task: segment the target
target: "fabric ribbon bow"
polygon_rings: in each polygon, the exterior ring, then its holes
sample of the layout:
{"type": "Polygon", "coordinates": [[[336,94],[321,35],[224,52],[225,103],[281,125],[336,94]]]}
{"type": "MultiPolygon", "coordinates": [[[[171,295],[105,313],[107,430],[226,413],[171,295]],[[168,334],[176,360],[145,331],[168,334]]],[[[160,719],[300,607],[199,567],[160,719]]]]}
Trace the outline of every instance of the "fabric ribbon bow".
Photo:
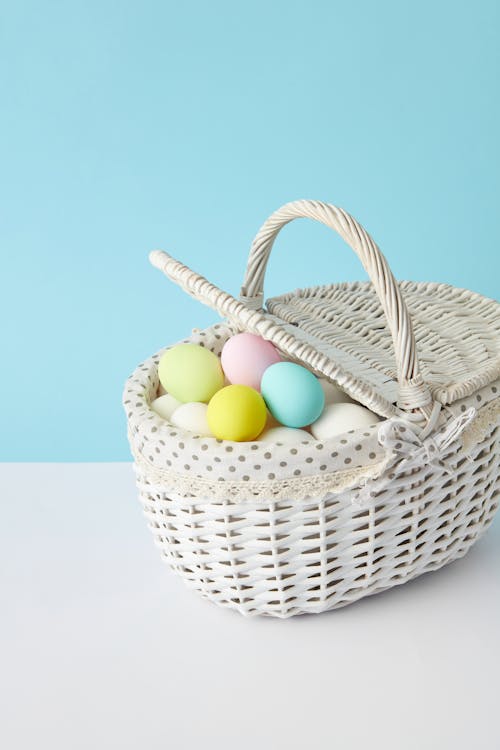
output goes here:
{"type": "Polygon", "coordinates": [[[424,437],[419,436],[411,423],[399,418],[388,420],[382,423],[378,432],[378,439],[381,446],[387,450],[388,460],[380,477],[371,481],[368,479],[364,486],[353,496],[353,502],[361,506],[365,505],[368,499],[376,495],[385,488],[390,481],[389,475],[390,469],[397,464],[404,471],[423,465],[429,465],[444,472],[449,474],[453,473],[443,459],[449,446],[458,439],[460,435],[476,415],[476,409],[471,407],[460,415],[452,419],[441,432],[424,437]]]}

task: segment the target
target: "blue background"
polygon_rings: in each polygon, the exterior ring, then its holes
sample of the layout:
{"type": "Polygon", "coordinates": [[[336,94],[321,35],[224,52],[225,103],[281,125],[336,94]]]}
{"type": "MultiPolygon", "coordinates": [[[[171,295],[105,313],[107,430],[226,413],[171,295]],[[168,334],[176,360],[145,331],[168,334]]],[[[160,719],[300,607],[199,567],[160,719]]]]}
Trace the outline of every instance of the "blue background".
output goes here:
{"type": "MultiPolygon", "coordinates": [[[[445,281],[499,297],[499,94],[500,2],[474,2],[261,2],[17,2],[0,5],[1,161],[0,212],[2,355],[0,458],[4,460],[49,461],[129,460],[120,396],[124,380],[137,363],[162,346],[216,320],[216,315],[187,297],[148,264],[147,253],[155,247],[164,248],[234,294],[239,291],[251,239],[266,216],[283,203],[304,196],[342,205],[360,220],[380,244],[398,278],[445,281]]],[[[316,283],[365,277],[354,256],[328,229],[303,220],[283,230],[269,268],[267,292],[273,294],[316,283]]]]}

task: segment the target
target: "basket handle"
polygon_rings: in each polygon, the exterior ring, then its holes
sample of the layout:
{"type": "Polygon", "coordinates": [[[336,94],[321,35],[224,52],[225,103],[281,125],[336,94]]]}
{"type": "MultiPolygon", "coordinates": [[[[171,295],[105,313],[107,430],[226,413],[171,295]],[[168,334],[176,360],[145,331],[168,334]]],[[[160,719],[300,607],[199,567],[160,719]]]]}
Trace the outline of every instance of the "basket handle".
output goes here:
{"type": "Polygon", "coordinates": [[[420,374],[415,338],[409,312],[401,294],[399,286],[394,277],[384,256],[372,238],[356,220],[342,209],[320,201],[298,200],[284,205],[270,216],[261,227],[252,244],[240,298],[246,305],[255,309],[261,309],[263,305],[263,287],[266,268],[275,239],[283,227],[295,218],[312,218],[335,230],[356,253],[372,282],[385,314],[392,337],[395,353],[399,386],[398,406],[405,411],[421,410],[427,418],[431,411],[432,397],[420,374]]]}

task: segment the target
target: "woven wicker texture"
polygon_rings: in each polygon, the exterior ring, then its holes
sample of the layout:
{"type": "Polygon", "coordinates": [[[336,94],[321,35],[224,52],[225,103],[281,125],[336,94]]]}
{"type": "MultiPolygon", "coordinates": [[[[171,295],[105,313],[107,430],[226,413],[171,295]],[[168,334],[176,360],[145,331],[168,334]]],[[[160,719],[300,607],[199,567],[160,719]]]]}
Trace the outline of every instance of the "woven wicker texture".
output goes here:
{"type": "MultiPolygon", "coordinates": [[[[199,471],[187,459],[183,477],[180,451],[197,451],[195,438],[162,424],[149,407],[157,388],[157,357],[141,365],[126,383],[124,401],[140,496],[150,527],[166,561],[191,586],[212,601],[247,615],[262,614],[280,617],[335,608],[434,570],[464,554],[490,524],[500,496],[500,311],[498,304],[470,292],[438,284],[396,283],[380,250],[361,226],[343,210],[315,201],[298,201],[284,206],[266,221],[252,245],[240,301],[159,250],[151,254],[152,263],[192,295],[221,312],[231,322],[213,348],[220,347],[233,328],[250,330],[272,340],[283,353],[338,383],[345,391],[387,419],[374,431],[353,431],[323,444],[305,443],[286,461],[279,445],[269,447],[268,458],[278,457],[277,468],[263,482],[231,463],[223,474],[225,443],[204,439],[206,469],[199,471]],[[335,229],[357,253],[372,282],[322,286],[269,300],[269,311],[262,310],[264,274],[272,245],[281,227],[296,217],[311,217],[335,229]],[[357,452],[363,462],[346,476],[344,462],[351,464],[357,452]],[[207,481],[212,468],[220,473],[215,482],[207,481]],[[320,457],[319,471],[313,459],[315,449],[320,457]],[[298,485],[311,484],[301,495],[298,485]]],[[[245,463],[247,456],[243,447],[238,459],[245,463]]]]}
{"type": "MultiPolygon", "coordinates": [[[[420,370],[425,382],[430,388],[433,398],[443,404],[449,404],[474,392],[500,375],[500,306],[495,302],[467,290],[460,290],[445,284],[401,282],[400,288],[411,316],[419,358],[420,370]]],[[[397,402],[398,384],[392,340],[384,321],[384,317],[372,285],[368,283],[358,282],[310,288],[267,300],[267,308],[280,320],[297,327],[297,335],[314,342],[316,347],[326,352],[346,369],[356,372],[391,403],[397,402]]]]}
{"type": "Polygon", "coordinates": [[[357,508],[350,494],[330,494],[311,501],[282,501],[233,503],[228,501],[201,503],[168,493],[151,484],[147,471],[137,468],[137,479],[141,499],[150,528],[166,562],[192,587],[217,604],[233,608],[246,615],[263,614],[284,617],[307,612],[319,612],[339,607],[436,569],[465,554],[488,526],[498,505],[500,478],[498,471],[500,452],[498,427],[493,427],[473,449],[469,458],[456,452],[447,458],[450,474],[425,466],[408,473],[393,469],[390,485],[378,494],[368,508],[357,508]]]}

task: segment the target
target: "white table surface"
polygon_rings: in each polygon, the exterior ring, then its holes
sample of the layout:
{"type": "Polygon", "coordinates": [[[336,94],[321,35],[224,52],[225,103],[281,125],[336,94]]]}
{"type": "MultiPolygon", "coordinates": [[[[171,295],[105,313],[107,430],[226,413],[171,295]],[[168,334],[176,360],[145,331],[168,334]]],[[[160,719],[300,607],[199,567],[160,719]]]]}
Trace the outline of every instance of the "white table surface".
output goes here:
{"type": "Polygon", "coordinates": [[[464,559],[408,584],[334,612],[282,621],[264,618],[247,619],[202,600],[173,575],[159,557],[139,507],[130,464],[4,464],[0,466],[2,517],[0,532],[1,589],[0,746],[4,749],[91,750],[224,749],[230,750],[297,748],[448,750],[500,748],[500,524],[498,520],[464,559]]]}

